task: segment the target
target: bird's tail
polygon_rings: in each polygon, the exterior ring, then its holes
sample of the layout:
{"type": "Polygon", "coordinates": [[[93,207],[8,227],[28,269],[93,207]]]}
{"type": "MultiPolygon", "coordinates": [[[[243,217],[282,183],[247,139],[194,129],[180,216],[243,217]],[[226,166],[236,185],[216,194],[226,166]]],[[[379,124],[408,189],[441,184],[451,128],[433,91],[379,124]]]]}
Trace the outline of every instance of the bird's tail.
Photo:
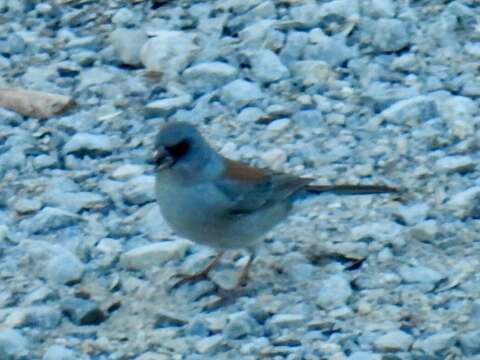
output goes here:
{"type": "Polygon", "coordinates": [[[383,185],[306,185],[304,189],[309,193],[318,194],[323,194],[348,195],[365,195],[387,193],[399,193],[400,189],[383,185]]]}

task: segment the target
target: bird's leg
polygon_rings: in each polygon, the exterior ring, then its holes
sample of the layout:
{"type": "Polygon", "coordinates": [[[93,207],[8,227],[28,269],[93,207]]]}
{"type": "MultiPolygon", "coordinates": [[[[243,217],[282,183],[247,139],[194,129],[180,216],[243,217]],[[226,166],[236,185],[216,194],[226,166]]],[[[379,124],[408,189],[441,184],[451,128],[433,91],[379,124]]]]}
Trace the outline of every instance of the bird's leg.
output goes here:
{"type": "Polygon", "coordinates": [[[180,280],[173,285],[172,288],[176,288],[188,282],[195,282],[208,279],[208,274],[219,262],[225,251],[220,251],[208,265],[203,269],[197,273],[191,274],[179,273],[172,276],[176,278],[180,278],[180,280]]]}
{"type": "Polygon", "coordinates": [[[249,272],[255,257],[253,253],[252,253],[249,258],[248,262],[241,271],[238,279],[236,285],[232,289],[228,289],[219,287],[217,294],[220,298],[207,306],[208,308],[213,309],[225,304],[230,303],[243,293],[248,282],[249,278],[249,272]]]}

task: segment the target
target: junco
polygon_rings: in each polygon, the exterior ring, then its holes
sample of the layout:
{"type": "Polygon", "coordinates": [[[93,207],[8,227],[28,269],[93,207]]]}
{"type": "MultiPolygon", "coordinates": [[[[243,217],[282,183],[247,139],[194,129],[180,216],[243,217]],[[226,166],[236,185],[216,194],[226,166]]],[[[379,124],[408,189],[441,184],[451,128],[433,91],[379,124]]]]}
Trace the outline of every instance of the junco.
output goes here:
{"type": "Polygon", "coordinates": [[[240,274],[236,288],[240,288],[246,284],[250,267],[254,258],[254,247],[263,235],[288,216],[294,201],[310,194],[330,193],[344,195],[395,193],[397,189],[381,185],[311,185],[312,179],[256,168],[225,158],[212,148],[193,125],[182,122],[170,122],[161,128],[155,140],[155,149],[153,158],[156,176],[156,196],[162,215],[170,226],[181,236],[198,243],[210,246],[218,250],[218,254],[207,266],[204,270],[192,275],[181,274],[179,283],[206,278],[209,272],[219,261],[226,249],[247,248],[251,255],[247,264],[240,274]]]}

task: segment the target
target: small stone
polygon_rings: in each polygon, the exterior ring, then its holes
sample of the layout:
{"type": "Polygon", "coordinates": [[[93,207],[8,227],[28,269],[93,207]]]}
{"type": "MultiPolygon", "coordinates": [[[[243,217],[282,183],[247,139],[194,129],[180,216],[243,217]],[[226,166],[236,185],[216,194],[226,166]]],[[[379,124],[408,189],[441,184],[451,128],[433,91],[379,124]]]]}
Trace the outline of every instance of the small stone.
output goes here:
{"type": "Polygon", "coordinates": [[[60,311],[57,307],[53,307],[46,305],[39,305],[37,306],[32,306],[27,308],[25,312],[26,317],[25,320],[25,325],[41,329],[54,329],[61,323],[62,315],[60,311]]]}
{"type": "Polygon", "coordinates": [[[240,113],[238,114],[237,119],[239,122],[250,123],[254,123],[256,122],[264,116],[264,113],[260,108],[256,107],[247,107],[243,109],[242,109],[240,113]]]}
{"type": "Polygon", "coordinates": [[[282,118],[282,119],[275,120],[268,124],[267,128],[265,130],[268,136],[275,136],[283,132],[289,127],[291,123],[290,119],[286,118],[282,118]]]}
{"type": "Polygon", "coordinates": [[[262,304],[262,303],[255,299],[250,299],[250,301],[246,304],[245,309],[251,317],[253,317],[258,323],[262,324],[268,319],[269,315],[268,313],[262,304]]]}
{"type": "Polygon", "coordinates": [[[378,354],[377,354],[371,352],[359,351],[351,354],[348,358],[348,360],[382,360],[382,356],[378,354]]]}
{"type": "Polygon", "coordinates": [[[324,280],[320,282],[319,289],[316,300],[316,304],[323,309],[333,309],[345,305],[352,293],[352,290],[349,281],[345,277],[341,275],[335,274],[324,280]]]}
{"type": "Polygon", "coordinates": [[[410,44],[411,37],[409,28],[405,22],[397,19],[385,19],[384,18],[376,20],[372,44],[381,51],[390,52],[398,51],[404,48],[410,44]]]}
{"type": "Polygon", "coordinates": [[[194,56],[199,50],[198,46],[194,42],[194,38],[186,32],[161,30],[155,32],[155,36],[149,39],[143,46],[140,53],[141,61],[148,70],[160,72],[169,76],[173,76],[179,72],[184,70],[192,60],[194,56]]]}
{"type": "Polygon", "coordinates": [[[412,123],[415,124],[427,121],[438,116],[437,106],[433,100],[426,96],[416,96],[416,97],[400,100],[384,110],[375,118],[371,121],[380,123],[384,120],[396,124],[403,125],[412,123]]]}
{"type": "Polygon", "coordinates": [[[27,339],[22,335],[20,331],[11,329],[0,330],[0,358],[5,360],[9,360],[22,359],[28,354],[28,350],[29,344],[27,339]]]}
{"type": "Polygon", "coordinates": [[[374,341],[374,345],[377,350],[382,351],[408,351],[413,342],[413,337],[410,335],[400,330],[395,330],[388,333],[378,338],[374,341]]]}
{"type": "Polygon", "coordinates": [[[121,255],[120,260],[121,265],[129,269],[142,269],[154,266],[159,266],[172,259],[185,256],[186,252],[191,243],[183,240],[175,240],[173,241],[169,241],[159,242],[138,247],[131,250],[121,255]]]}
{"type": "Polygon", "coordinates": [[[229,315],[227,324],[224,329],[224,333],[226,337],[232,339],[236,339],[244,337],[248,335],[253,331],[255,325],[255,321],[246,311],[242,311],[229,315]]]}
{"type": "Polygon", "coordinates": [[[452,173],[457,172],[463,174],[474,170],[476,165],[474,160],[469,156],[449,156],[440,159],[436,161],[435,165],[438,170],[443,172],[452,173]]]}
{"type": "Polygon", "coordinates": [[[446,350],[454,345],[457,339],[456,333],[450,331],[448,332],[444,332],[432,335],[424,339],[416,341],[413,346],[414,349],[420,350],[427,354],[432,355],[439,355],[446,350]]]}
{"type": "Polygon", "coordinates": [[[105,313],[101,310],[99,306],[96,302],[89,300],[77,298],[68,298],[62,301],[61,306],[62,311],[64,312],[71,321],[77,325],[97,325],[104,321],[106,317],[105,313]]]}
{"type": "Polygon", "coordinates": [[[220,62],[205,62],[188,68],[183,72],[182,77],[189,87],[193,88],[195,91],[204,93],[207,92],[212,91],[224,85],[228,82],[234,79],[238,71],[236,68],[226,63],[220,62]]]}
{"type": "Polygon", "coordinates": [[[102,135],[83,133],[77,133],[64,145],[63,152],[66,154],[72,153],[81,156],[87,155],[92,156],[101,156],[109,154],[116,148],[116,144],[110,137],[106,135],[102,135]]]}
{"type": "Polygon", "coordinates": [[[172,312],[164,310],[161,310],[156,312],[154,316],[155,318],[154,324],[154,328],[169,327],[173,326],[174,327],[179,327],[184,325],[188,323],[187,319],[185,319],[178,315],[172,312]]]}
{"type": "Polygon", "coordinates": [[[49,259],[44,268],[44,274],[47,279],[55,283],[62,284],[70,284],[75,283],[81,280],[85,267],[85,265],[73,254],[67,250],[56,255],[49,259]]]}
{"type": "Polygon", "coordinates": [[[116,11],[111,20],[113,24],[118,25],[132,25],[134,20],[135,16],[133,12],[126,8],[121,8],[117,11],[116,11]]]}
{"type": "Polygon", "coordinates": [[[130,179],[125,185],[122,190],[123,195],[125,200],[128,204],[141,205],[146,203],[155,201],[155,194],[154,190],[155,186],[155,180],[154,176],[146,175],[141,175],[130,179]]]}
{"type": "Polygon", "coordinates": [[[45,207],[41,211],[31,218],[26,220],[22,221],[22,227],[27,228],[32,233],[37,234],[42,233],[46,233],[64,228],[73,225],[79,221],[80,219],[76,214],[60,209],[52,207],[45,207]]]}
{"type": "Polygon", "coordinates": [[[235,108],[238,109],[242,108],[247,105],[258,101],[263,98],[263,94],[259,87],[255,83],[251,82],[241,79],[237,79],[229,83],[222,88],[221,100],[225,103],[231,105],[235,108]]]}
{"type": "Polygon", "coordinates": [[[438,223],[434,220],[427,220],[417,224],[410,229],[409,233],[414,239],[425,242],[434,242],[436,239],[439,232],[439,228],[438,223]]]}
{"type": "Polygon", "coordinates": [[[480,330],[476,330],[474,331],[466,332],[459,337],[459,340],[460,346],[465,355],[475,355],[480,354],[480,330]]]}
{"type": "Polygon", "coordinates": [[[383,18],[394,17],[395,15],[395,2],[392,0],[367,0],[365,1],[361,1],[360,4],[362,8],[362,12],[367,15],[371,17],[383,18]]]}
{"type": "Polygon", "coordinates": [[[293,72],[295,76],[299,78],[305,86],[320,84],[327,84],[333,79],[335,79],[336,75],[329,65],[325,61],[311,60],[304,60],[302,61],[298,61],[293,64],[293,72]]]}
{"type": "Polygon", "coordinates": [[[114,74],[110,71],[103,69],[99,67],[91,67],[93,68],[85,69],[80,72],[80,83],[78,86],[78,91],[84,91],[93,86],[104,85],[110,82],[114,79],[114,74]]]}
{"type": "Polygon", "coordinates": [[[37,211],[38,210],[42,207],[42,202],[36,198],[22,198],[15,202],[14,207],[15,210],[20,214],[25,214],[37,211]]]}
{"type": "Polygon", "coordinates": [[[179,109],[184,108],[188,106],[192,103],[192,98],[189,94],[180,96],[162,99],[158,100],[148,103],[145,107],[146,112],[150,115],[155,116],[159,116],[166,117],[170,115],[179,109]]]}
{"type": "Polygon", "coordinates": [[[394,211],[393,215],[401,222],[408,225],[412,225],[425,220],[430,210],[429,206],[425,203],[417,203],[419,204],[407,205],[401,205],[394,211]]]}
{"type": "Polygon", "coordinates": [[[269,324],[279,327],[296,327],[302,325],[304,325],[306,320],[304,315],[300,314],[275,314],[275,315],[271,317],[268,321],[269,324]]]}
{"type": "Polygon", "coordinates": [[[54,206],[76,213],[84,209],[98,209],[106,206],[106,200],[102,195],[91,192],[70,192],[54,188],[50,188],[43,194],[43,199],[46,204],[54,206]]]}
{"type": "Polygon", "coordinates": [[[399,269],[399,273],[405,282],[410,283],[433,283],[433,284],[437,283],[445,277],[438,272],[434,270],[424,266],[414,266],[402,265],[399,269]]]}
{"type": "Polygon", "coordinates": [[[287,155],[286,154],[283,150],[278,148],[274,148],[274,149],[269,150],[261,154],[261,158],[263,162],[265,162],[267,166],[274,169],[278,169],[285,163],[287,159],[287,155]]]}
{"type": "Polygon", "coordinates": [[[205,338],[203,338],[196,342],[195,347],[198,352],[202,354],[213,354],[218,351],[223,347],[225,346],[225,340],[223,336],[219,334],[215,334],[217,335],[210,336],[205,338]]]}
{"type": "Polygon", "coordinates": [[[135,176],[142,175],[144,171],[143,167],[139,165],[129,164],[124,164],[115,169],[112,173],[112,178],[119,180],[125,180],[135,176]]]}
{"type": "Polygon", "coordinates": [[[80,357],[74,351],[63,346],[57,345],[53,345],[48,348],[44,355],[42,360],[76,360],[80,357]]]}
{"type": "Polygon", "coordinates": [[[36,156],[33,160],[33,164],[34,168],[38,170],[55,167],[57,166],[58,160],[57,156],[41,154],[42,155],[36,156]]]}
{"type": "Polygon", "coordinates": [[[278,56],[272,51],[268,49],[264,49],[254,52],[250,58],[250,62],[253,74],[255,78],[259,81],[263,83],[267,83],[280,80],[289,76],[289,70],[282,63],[278,56]]]}
{"type": "Polygon", "coordinates": [[[119,57],[121,62],[128,65],[137,66],[141,64],[140,55],[141,48],[148,39],[146,35],[143,30],[137,30],[120,28],[113,31],[110,36],[110,40],[116,52],[119,57]]]}
{"type": "Polygon", "coordinates": [[[452,196],[447,203],[448,208],[452,210],[455,215],[461,218],[474,217],[478,216],[480,209],[478,205],[480,196],[480,186],[474,186],[452,196]]]}

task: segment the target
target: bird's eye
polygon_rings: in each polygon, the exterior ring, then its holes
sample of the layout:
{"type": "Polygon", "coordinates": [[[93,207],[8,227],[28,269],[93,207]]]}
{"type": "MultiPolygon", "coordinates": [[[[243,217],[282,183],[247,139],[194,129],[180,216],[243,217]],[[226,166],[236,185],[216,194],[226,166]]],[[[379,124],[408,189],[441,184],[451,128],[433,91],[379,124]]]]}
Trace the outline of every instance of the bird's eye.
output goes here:
{"type": "Polygon", "coordinates": [[[170,146],[166,146],[166,149],[171,156],[175,158],[179,158],[183,156],[189,151],[190,147],[190,143],[186,140],[182,140],[176,144],[170,146]]]}

